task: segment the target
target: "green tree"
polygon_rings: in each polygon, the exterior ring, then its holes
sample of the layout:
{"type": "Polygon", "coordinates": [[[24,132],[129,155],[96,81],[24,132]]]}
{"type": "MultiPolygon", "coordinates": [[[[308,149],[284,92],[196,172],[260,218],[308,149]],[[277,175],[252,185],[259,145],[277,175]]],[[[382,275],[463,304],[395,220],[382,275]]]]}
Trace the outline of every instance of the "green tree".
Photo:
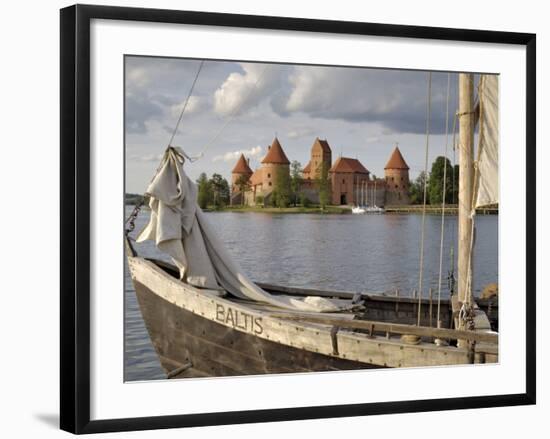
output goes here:
{"type": "Polygon", "coordinates": [[[304,192],[301,192],[300,195],[300,204],[303,205],[301,206],[306,208],[309,207],[311,204],[311,202],[307,196],[304,192]]]}
{"type": "Polygon", "coordinates": [[[214,173],[209,181],[212,192],[213,199],[212,200],[214,206],[218,207],[222,207],[229,203],[229,185],[227,181],[220,174],[214,173]]]}
{"type": "MultiPolygon", "coordinates": [[[[409,189],[411,204],[423,204],[423,198],[424,186],[426,179],[426,175],[423,170],[411,185],[409,189]]],[[[427,199],[427,203],[430,201],[427,199]]],[[[426,195],[429,196],[429,193],[426,195]]]]}
{"type": "Polygon", "coordinates": [[[202,172],[196,181],[198,188],[198,197],[197,201],[200,207],[203,209],[207,208],[212,199],[212,191],[210,183],[206,174],[207,173],[202,172]]]}
{"type": "Polygon", "coordinates": [[[276,173],[276,177],[275,184],[272,197],[275,206],[282,208],[287,207],[290,203],[291,194],[290,183],[290,176],[288,170],[282,166],[277,169],[276,173]]]}
{"type": "Polygon", "coordinates": [[[457,163],[453,168],[452,179],[453,177],[452,198],[451,203],[454,204],[458,204],[458,197],[459,183],[458,185],[459,177],[459,166],[457,163]]]}
{"type": "Polygon", "coordinates": [[[319,201],[321,210],[324,210],[327,205],[329,201],[330,186],[328,173],[329,169],[327,163],[323,161],[321,165],[317,170],[315,182],[317,188],[319,192],[319,201]]]}
{"type": "Polygon", "coordinates": [[[440,156],[435,159],[432,166],[428,181],[428,188],[430,204],[442,204],[443,200],[443,188],[445,185],[445,202],[450,204],[453,200],[453,168],[450,161],[444,157],[440,156]],[[444,183],[444,177],[446,182],[444,183]]]}
{"type": "Polygon", "coordinates": [[[294,207],[297,205],[298,197],[299,193],[302,183],[302,168],[300,162],[294,160],[290,166],[290,188],[294,207]]]}
{"type": "Polygon", "coordinates": [[[250,190],[250,183],[249,178],[246,174],[242,174],[236,179],[235,184],[239,190],[241,194],[241,205],[244,205],[245,199],[245,193],[250,190]]]}

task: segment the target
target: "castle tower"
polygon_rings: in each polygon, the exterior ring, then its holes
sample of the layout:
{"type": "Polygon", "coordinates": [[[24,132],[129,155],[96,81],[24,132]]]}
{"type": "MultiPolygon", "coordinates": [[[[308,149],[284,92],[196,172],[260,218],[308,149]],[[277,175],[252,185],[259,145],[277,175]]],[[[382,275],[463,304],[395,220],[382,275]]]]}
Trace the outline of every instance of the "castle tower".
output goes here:
{"type": "Polygon", "coordinates": [[[237,185],[237,181],[243,176],[248,179],[252,176],[253,172],[249,166],[248,162],[245,158],[242,153],[232,171],[231,176],[231,204],[238,204],[243,200],[237,199],[233,199],[237,196],[241,197],[239,188],[237,185]]]}
{"type": "Polygon", "coordinates": [[[369,183],[369,172],[358,159],[343,157],[338,157],[329,171],[329,176],[331,184],[331,204],[339,205],[360,204],[360,188],[369,183]]]}
{"type": "Polygon", "coordinates": [[[269,147],[266,155],[261,162],[262,164],[262,189],[265,195],[271,193],[275,186],[278,173],[283,172],[289,175],[290,173],[289,167],[290,163],[276,136],[271,146],[269,147]]]}
{"type": "Polygon", "coordinates": [[[396,146],[391,155],[384,169],[385,170],[386,190],[386,205],[403,205],[410,204],[409,189],[409,168],[402,155],[398,147],[396,146]]]}
{"type": "Polygon", "coordinates": [[[311,150],[311,157],[309,163],[304,167],[303,172],[304,179],[308,179],[312,180],[316,178],[321,169],[322,165],[325,164],[327,170],[331,168],[332,164],[332,151],[326,139],[322,140],[317,137],[314,141],[311,150]]]}

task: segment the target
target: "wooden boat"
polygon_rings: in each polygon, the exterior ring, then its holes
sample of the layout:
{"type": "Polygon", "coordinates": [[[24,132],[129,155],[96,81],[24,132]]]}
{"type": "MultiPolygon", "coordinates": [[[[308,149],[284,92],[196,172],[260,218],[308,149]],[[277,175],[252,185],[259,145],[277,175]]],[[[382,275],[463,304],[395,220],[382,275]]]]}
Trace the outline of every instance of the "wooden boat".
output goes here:
{"type": "MultiPolygon", "coordinates": [[[[164,370],[169,378],[344,370],[386,367],[405,367],[480,363],[497,361],[496,334],[427,327],[430,317],[428,302],[423,301],[422,326],[410,325],[416,318],[418,301],[412,298],[369,295],[361,295],[365,305],[359,310],[353,312],[321,314],[282,310],[273,306],[226,296],[221,298],[218,291],[198,289],[179,280],[177,268],[164,262],[139,257],[128,243],[128,264],[141,311],[152,342],[164,370]],[[477,343],[470,348],[461,348],[452,345],[440,346],[433,343],[435,338],[452,340],[463,337],[477,343]]],[[[327,297],[349,297],[350,292],[318,292],[259,284],[272,294],[319,295],[327,297]]],[[[446,326],[451,324],[452,315],[450,303],[441,303],[446,326]]]]}

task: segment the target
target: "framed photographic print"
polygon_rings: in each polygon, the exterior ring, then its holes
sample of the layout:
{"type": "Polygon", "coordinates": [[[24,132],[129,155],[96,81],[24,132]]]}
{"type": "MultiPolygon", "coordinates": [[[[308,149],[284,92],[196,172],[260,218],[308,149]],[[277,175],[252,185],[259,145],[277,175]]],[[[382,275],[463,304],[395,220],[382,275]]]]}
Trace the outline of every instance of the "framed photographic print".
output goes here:
{"type": "Polygon", "coordinates": [[[535,35],[501,32],[180,11],[78,5],[61,10],[61,428],[74,433],[85,433],[531,404],[535,404],[535,35]]]}

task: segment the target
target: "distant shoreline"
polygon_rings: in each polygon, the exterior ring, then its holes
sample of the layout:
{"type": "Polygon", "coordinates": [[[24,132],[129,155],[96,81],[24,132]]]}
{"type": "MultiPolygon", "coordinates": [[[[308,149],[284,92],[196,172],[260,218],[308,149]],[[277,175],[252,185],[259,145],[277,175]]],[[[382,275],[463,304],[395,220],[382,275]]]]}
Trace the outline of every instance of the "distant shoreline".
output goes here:
{"type": "MultiPolygon", "coordinates": [[[[331,206],[326,207],[323,212],[318,206],[305,208],[300,206],[296,207],[281,208],[273,207],[243,206],[229,206],[218,208],[209,208],[204,210],[210,212],[264,213],[277,214],[303,214],[307,213],[339,214],[351,214],[351,206],[331,206]]],[[[423,210],[423,205],[407,205],[405,206],[388,206],[384,209],[386,214],[422,214],[423,210]]],[[[481,208],[476,210],[478,215],[498,215],[498,208],[493,207],[489,208],[481,208]]],[[[442,206],[426,206],[426,213],[430,215],[440,215],[442,212],[442,206]]],[[[458,207],[453,205],[445,208],[445,214],[450,215],[458,215],[458,207]]]]}
{"type": "Polygon", "coordinates": [[[302,206],[282,208],[274,207],[246,206],[227,206],[223,207],[217,208],[212,207],[203,210],[207,212],[225,212],[248,213],[288,214],[351,214],[351,208],[344,206],[327,206],[323,211],[319,206],[311,207],[302,207],[302,206]]]}
{"type": "MultiPolygon", "coordinates": [[[[207,212],[263,213],[268,214],[351,214],[351,206],[340,206],[328,205],[323,212],[319,206],[302,207],[302,206],[282,208],[274,207],[248,206],[231,206],[217,207],[211,206],[203,210],[207,212]]],[[[385,214],[422,214],[423,210],[423,205],[405,205],[403,206],[385,206],[385,214]]],[[[478,208],[476,211],[478,215],[498,215],[498,207],[489,207],[485,208],[478,208]]],[[[439,205],[435,206],[429,205],[426,208],[426,213],[430,215],[440,215],[443,208],[439,205]]],[[[445,207],[445,215],[458,215],[458,208],[456,205],[450,205],[445,207]]],[[[128,206],[134,206],[137,200],[133,199],[127,199],[125,205],[128,206]]],[[[141,207],[148,210],[147,203],[141,207]]]]}

